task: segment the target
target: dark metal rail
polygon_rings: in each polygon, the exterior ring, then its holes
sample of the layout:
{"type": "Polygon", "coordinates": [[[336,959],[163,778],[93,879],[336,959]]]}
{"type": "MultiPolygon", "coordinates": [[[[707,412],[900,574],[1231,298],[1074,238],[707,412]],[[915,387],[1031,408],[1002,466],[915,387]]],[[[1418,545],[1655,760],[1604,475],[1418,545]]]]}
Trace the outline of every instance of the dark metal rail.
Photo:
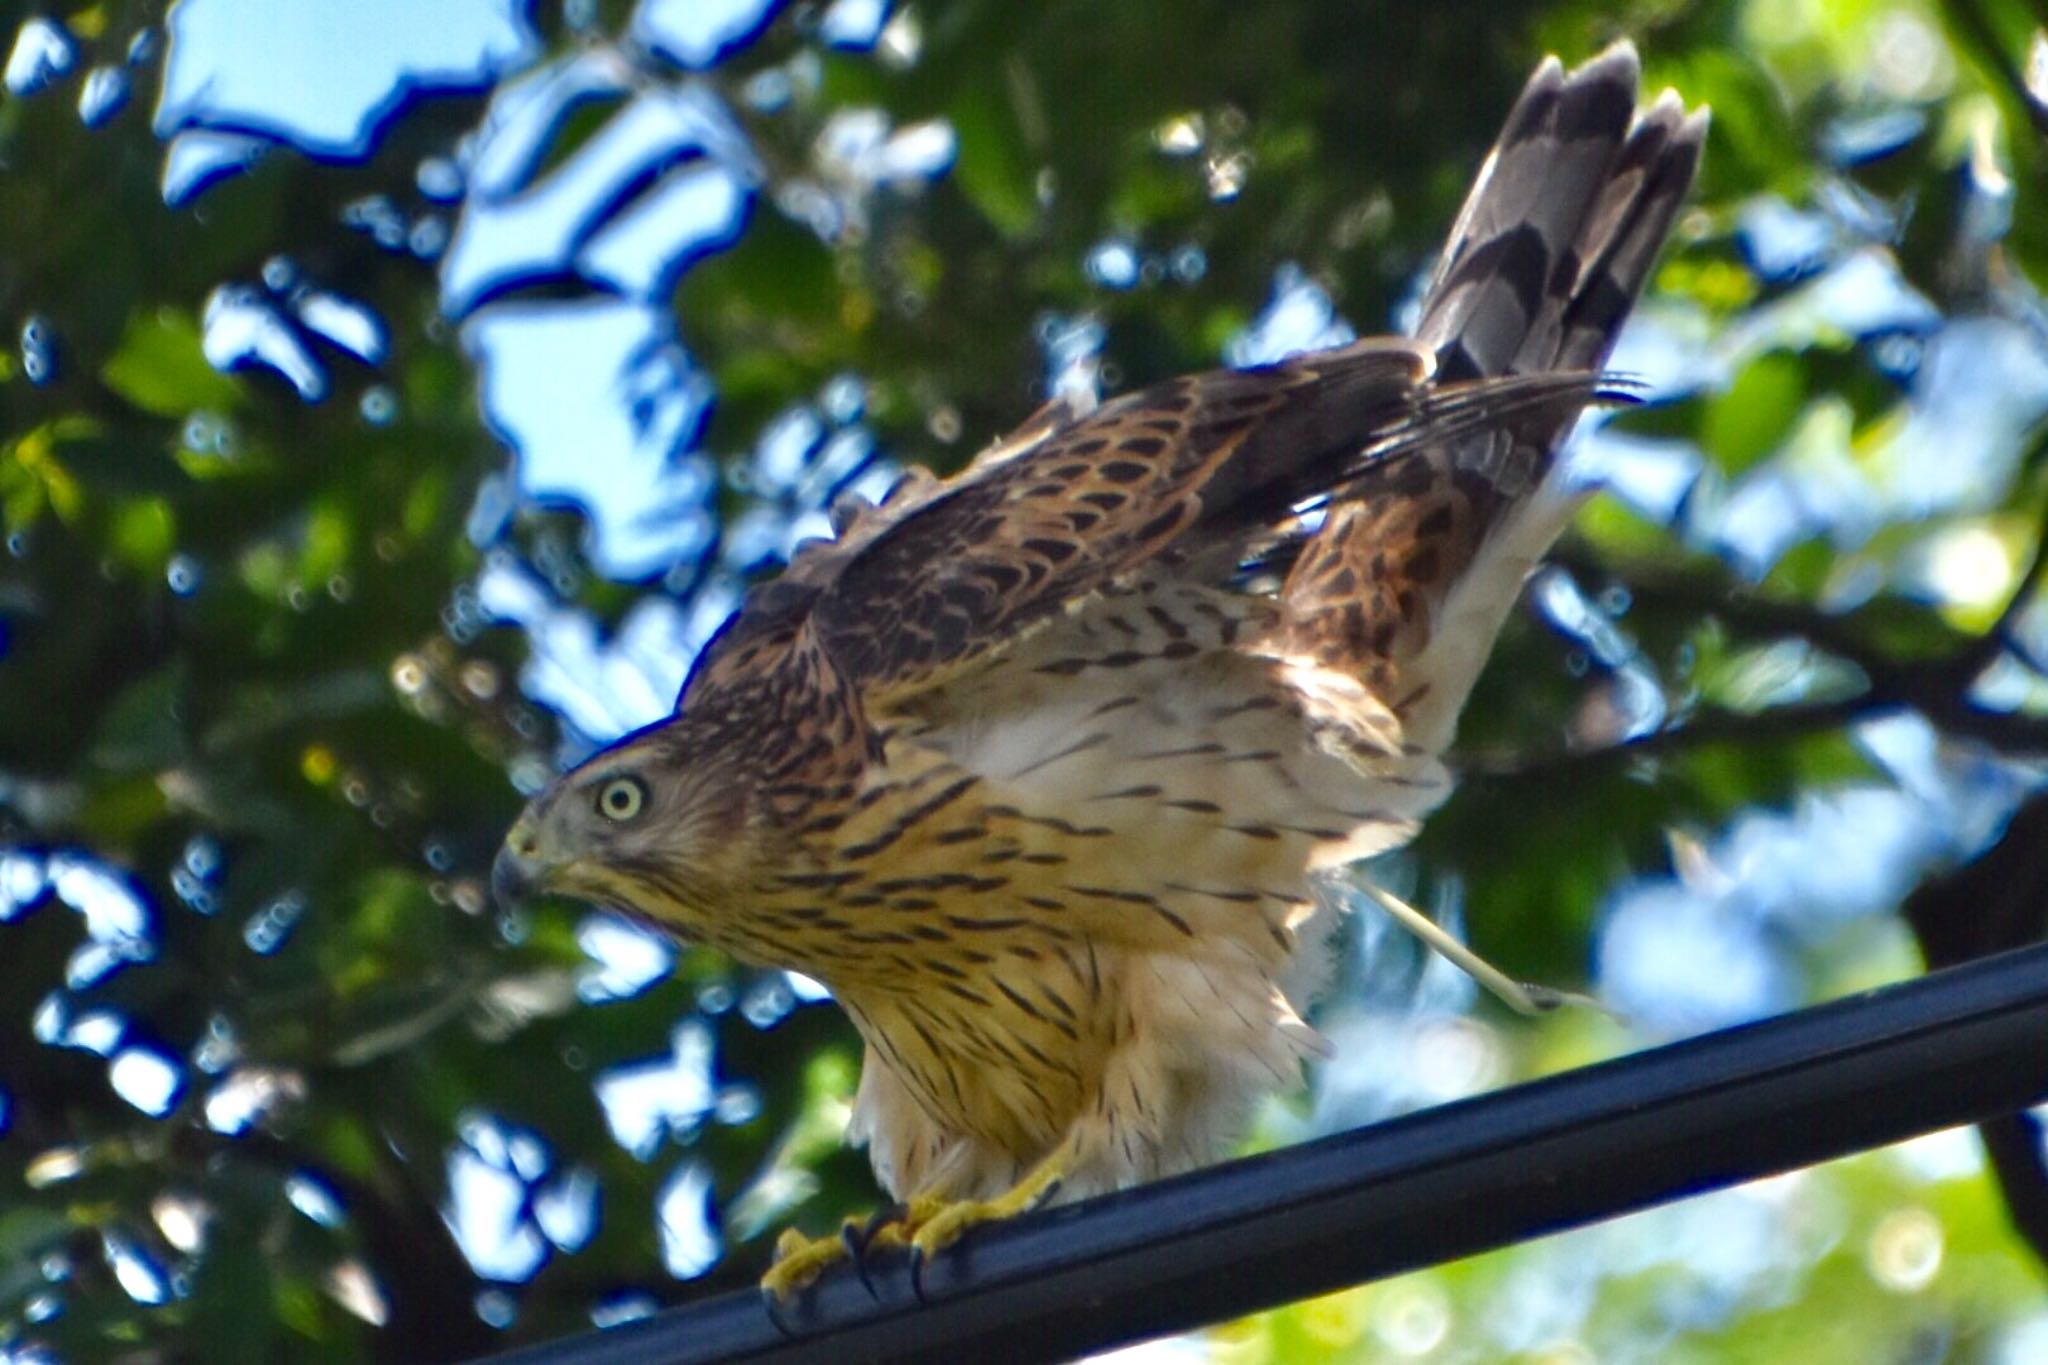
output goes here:
{"type": "Polygon", "coordinates": [[[2042,944],[1842,1000],[978,1231],[924,1269],[920,1304],[903,1261],[872,1266],[868,1281],[837,1273],[775,1320],[755,1294],[730,1294],[613,1329],[496,1356],[492,1365],[690,1365],[699,1362],[1053,1360],[1205,1324],[2030,1106],[2048,1098],[2048,946],[2042,944]]]}

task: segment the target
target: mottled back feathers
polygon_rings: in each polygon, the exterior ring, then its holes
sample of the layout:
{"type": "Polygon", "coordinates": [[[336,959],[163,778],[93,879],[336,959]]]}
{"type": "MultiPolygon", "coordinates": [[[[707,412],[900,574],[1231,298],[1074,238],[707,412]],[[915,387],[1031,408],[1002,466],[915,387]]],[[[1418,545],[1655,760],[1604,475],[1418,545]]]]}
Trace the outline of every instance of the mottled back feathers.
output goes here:
{"type": "MultiPolygon", "coordinates": [[[[700,661],[682,700],[752,669],[763,647],[806,629],[844,681],[874,705],[931,686],[1140,568],[1164,559],[1222,581],[1254,554],[1294,561],[1282,597],[1292,610],[1281,646],[1368,681],[1389,702],[1431,694],[1460,701],[1470,678],[1417,673],[1447,601],[1497,531],[1542,482],[1559,437],[1599,385],[1597,374],[1691,178],[1704,125],[1669,96],[1635,117],[1635,55],[1617,48],[1567,76],[1552,58],[1528,82],[1457,223],[1428,293],[1417,340],[1379,338],[1269,366],[1180,377],[1080,414],[1053,403],[950,482],[917,474],[881,504],[844,519],[839,540],[806,548],[780,580],[761,588],[700,661]],[[1302,547],[1297,508],[1328,501],[1328,523],[1302,547]]],[[[1464,652],[1482,660],[1489,639],[1464,652]]]]}

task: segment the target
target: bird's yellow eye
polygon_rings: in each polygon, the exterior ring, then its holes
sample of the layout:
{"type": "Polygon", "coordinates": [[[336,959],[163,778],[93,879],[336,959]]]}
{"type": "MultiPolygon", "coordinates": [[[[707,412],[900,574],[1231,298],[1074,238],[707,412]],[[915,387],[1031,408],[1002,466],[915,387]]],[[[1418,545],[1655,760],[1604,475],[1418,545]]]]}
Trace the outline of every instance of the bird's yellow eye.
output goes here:
{"type": "Polygon", "coordinates": [[[640,813],[645,803],[646,789],[643,781],[634,777],[617,777],[608,781],[600,788],[596,802],[599,813],[608,819],[621,822],[633,819],[640,813]]]}

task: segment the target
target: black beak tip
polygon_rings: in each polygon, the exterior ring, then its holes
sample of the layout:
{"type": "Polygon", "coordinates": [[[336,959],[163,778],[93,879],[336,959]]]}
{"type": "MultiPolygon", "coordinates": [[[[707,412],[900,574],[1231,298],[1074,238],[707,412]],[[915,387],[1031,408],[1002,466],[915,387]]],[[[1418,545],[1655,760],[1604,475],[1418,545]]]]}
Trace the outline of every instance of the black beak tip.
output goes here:
{"type": "Polygon", "coordinates": [[[501,910],[508,911],[516,909],[530,899],[533,887],[530,869],[508,846],[499,850],[493,862],[491,874],[491,887],[494,899],[501,910]]]}

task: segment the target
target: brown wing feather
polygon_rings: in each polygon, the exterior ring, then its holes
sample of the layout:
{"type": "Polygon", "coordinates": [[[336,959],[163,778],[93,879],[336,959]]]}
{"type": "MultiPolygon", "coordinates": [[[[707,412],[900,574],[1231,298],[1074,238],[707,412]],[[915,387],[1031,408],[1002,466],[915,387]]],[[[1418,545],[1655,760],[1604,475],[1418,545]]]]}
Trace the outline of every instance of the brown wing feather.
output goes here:
{"type": "MultiPolygon", "coordinates": [[[[808,620],[848,679],[884,692],[918,685],[1058,611],[1063,604],[1149,559],[1189,530],[1203,516],[1205,492],[1231,464],[1270,465],[1269,479],[1315,455],[1330,458],[1404,416],[1429,361],[1412,343],[1385,343],[1249,370],[1182,377],[1113,401],[1084,416],[1050,405],[947,483],[916,476],[877,507],[854,515],[838,541],[806,548],[781,577],[756,589],[701,657],[680,699],[748,676],[808,620]]],[[[1213,491],[1234,499],[1250,476],[1243,472],[1213,491]]]]}
{"type": "Polygon", "coordinates": [[[1593,397],[1597,378],[1586,374],[1515,376],[1448,385],[1432,384],[1428,351],[1407,340],[1376,339],[1266,367],[1186,376],[1113,401],[1091,414],[1007,441],[944,485],[925,477],[849,520],[840,541],[809,547],[781,577],[756,589],[698,661],[678,703],[680,709],[703,689],[742,684],[808,630],[843,679],[873,701],[923,688],[1167,551],[1188,557],[1219,548],[1232,552],[1269,537],[1302,501],[1339,494],[1424,445],[1474,431],[1554,420],[1593,397]]]}
{"type": "MultiPolygon", "coordinates": [[[[1483,554],[1493,531],[1541,482],[1562,429],[1598,388],[1591,373],[1602,362],[1690,179],[1703,129],[1671,99],[1635,116],[1636,58],[1620,46],[1569,75],[1550,60],[1531,79],[1461,215],[1427,299],[1419,340],[1375,339],[1257,369],[1186,376],[1110,402],[1091,414],[1051,403],[949,482],[913,475],[879,507],[852,509],[837,541],[806,547],[781,578],[756,590],[700,660],[680,700],[751,677],[806,629],[849,686],[872,702],[929,685],[1161,554],[1203,559],[1201,573],[1228,573],[1246,552],[1286,562],[1300,546],[1299,503],[1327,496],[1336,509],[1295,560],[1282,596],[1292,607],[1291,646],[1400,695],[1427,681],[1394,675],[1426,645],[1445,599],[1483,554]]],[[[1460,678],[1438,688],[1462,696],[1460,678]]]]}
{"type": "Polygon", "coordinates": [[[1341,487],[1363,469],[1391,458],[1424,428],[1509,422],[1525,406],[1553,408],[1566,388],[1582,403],[1591,385],[1585,376],[1526,379],[1440,389],[1428,385],[1429,359],[1411,343],[1378,341],[1257,370],[1215,372],[1176,380],[1119,400],[1063,428],[1029,451],[964,476],[941,495],[889,526],[850,558],[813,608],[813,623],[833,660],[865,695],[876,699],[926,686],[1162,554],[1190,555],[1220,543],[1231,549],[1265,533],[1297,503],[1341,487]]]}
{"type": "Polygon", "coordinates": [[[781,575],[750,590],[740,610],[722,626],[699,655],[678,695],[677,711],[699,690],[733,687],[756,675],[772,652],[787,649],[823,591],[836,580],[855,556],[890,528],[915,515],[959,485],[1034,449],[1088,413],[1069,398],[1057,398],[1044,404],[1013,432],[983,450],[953,481],[942,481],[924,467],[912,466],[877,504],[858,496],[843,496],[830,509],[835,537],[801,542],[781,575]]]}

